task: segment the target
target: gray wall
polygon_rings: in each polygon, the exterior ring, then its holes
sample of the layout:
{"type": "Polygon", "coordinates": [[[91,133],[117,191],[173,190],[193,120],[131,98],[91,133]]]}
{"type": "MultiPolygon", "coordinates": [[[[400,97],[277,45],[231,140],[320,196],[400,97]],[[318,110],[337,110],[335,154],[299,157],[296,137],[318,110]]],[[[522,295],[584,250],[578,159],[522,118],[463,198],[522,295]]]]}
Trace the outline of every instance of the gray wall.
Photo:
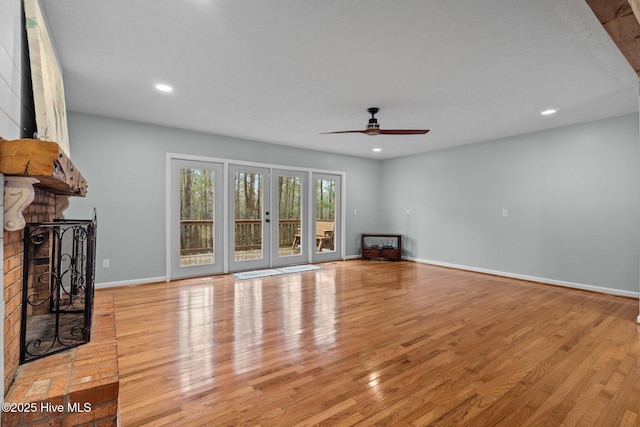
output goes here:
{"type": "Polygon", "coordinates": [[[90,218],[94,206],[98,209],[98,239],[96,280],[97,284],[165,277],[165,250],[166,246],[165,219],[165,157],[168,152],[346,172],[346,255],[357,255],[359,234],[379,229],[377,184],[381,165],[378,161],[281,146],[107,118],[71,112],[68,118],[72,157],[74,163],[87,179],[88,193],[86,198],[71,198],[70,207],[64,212],[67,218],[79,219],[90,218]],[[110,260],[110,268],[103,270],[101,261],[106,258],[110,260]]]}
{"type": "Polygon", "coordinates": [[[639,191],[640,165],[638,115],[631,115],[589,123],[385,161],[382,166],[380,209],[382,229],[407,235],[405,255],[412,258],[632,292],[637,295],[639,288],[639,191]],[[508,217],[502,217],[502,209],[508,209],[508,217]]]}
{"type": "Polygon", "coordinates": [[[73,159],[90,183],[86,199],[73,198],[66,217],[88,218],[94,205],[99,210],[97,283],[141,280],[165,276],[165,153],[170,152],[347,172],[346,255],[358,255],[361,232],[397,232],[405,235],[405,257],[620,291],[637,295],[639,286],[640,162],[638,120],[637,114],[390,160],[378,161],[298,149],[76,113],[68,114],[73,159]],[[111,268],[102,270],[101,259],[110,258],[111,268]],[[502,217],[502,209],[508,209],[508,217],[502,217]]]}

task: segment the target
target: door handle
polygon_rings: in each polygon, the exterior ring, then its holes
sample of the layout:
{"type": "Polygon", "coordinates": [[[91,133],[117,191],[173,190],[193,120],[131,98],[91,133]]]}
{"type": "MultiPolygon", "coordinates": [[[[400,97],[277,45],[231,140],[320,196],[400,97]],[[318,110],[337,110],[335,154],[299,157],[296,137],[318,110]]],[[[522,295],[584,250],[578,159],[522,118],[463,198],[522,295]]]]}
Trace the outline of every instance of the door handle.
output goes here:
{"type": "Polygon", "coordinates": [[[265,221],[265,222],[270,223],[270,219],[267,218],[265,221]]]}

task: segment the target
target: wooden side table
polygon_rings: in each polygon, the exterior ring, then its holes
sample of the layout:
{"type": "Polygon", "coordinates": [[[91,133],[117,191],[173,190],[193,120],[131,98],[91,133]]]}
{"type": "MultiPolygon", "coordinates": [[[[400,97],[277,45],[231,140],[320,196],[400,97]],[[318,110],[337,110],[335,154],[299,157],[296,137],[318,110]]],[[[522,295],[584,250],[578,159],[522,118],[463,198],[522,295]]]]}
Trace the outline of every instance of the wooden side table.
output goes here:
{"type": "Polygon", "coordinates": [[[376,259],[397,260],[401,260],[402,254],[402,236],[397,234],[362,234],[361,241],[361,254],[363,259],[376,259]]]}

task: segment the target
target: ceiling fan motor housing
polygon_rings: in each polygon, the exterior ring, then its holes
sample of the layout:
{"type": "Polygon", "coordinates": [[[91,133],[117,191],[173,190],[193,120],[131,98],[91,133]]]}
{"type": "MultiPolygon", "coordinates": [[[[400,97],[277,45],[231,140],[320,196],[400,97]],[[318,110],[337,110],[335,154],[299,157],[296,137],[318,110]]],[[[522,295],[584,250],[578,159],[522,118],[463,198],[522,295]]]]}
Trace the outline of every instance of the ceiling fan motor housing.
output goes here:
{"type": "Polygon", "coordinates": [[[371,117],[368,122],[365,132],[366,134],[371,136],[379,134],[379,125],[377,119],[373,116],[380,110],[376,107],[372,107],[367,110],[371,115],[371,117]]]}

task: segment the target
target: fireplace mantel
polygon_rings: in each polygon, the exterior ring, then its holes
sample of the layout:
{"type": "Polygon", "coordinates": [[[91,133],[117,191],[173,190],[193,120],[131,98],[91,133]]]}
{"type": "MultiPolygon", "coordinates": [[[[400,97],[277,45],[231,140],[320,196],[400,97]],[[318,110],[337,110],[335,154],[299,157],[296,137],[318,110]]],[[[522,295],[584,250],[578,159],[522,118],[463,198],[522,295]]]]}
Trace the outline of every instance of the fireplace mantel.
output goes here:
{"type": "Polygon", "coordinates": [[[0,174],[5,175],[4,208],[4,230],[13,231],[24,229],[25,222],[21,212],[33,201],[33,185],[37,186],[57,195],[66,196],[76,196],[85,197],[87,189],[87,182],[56,142],[31,139],[5,140],[0,137],[0,174]]]}

